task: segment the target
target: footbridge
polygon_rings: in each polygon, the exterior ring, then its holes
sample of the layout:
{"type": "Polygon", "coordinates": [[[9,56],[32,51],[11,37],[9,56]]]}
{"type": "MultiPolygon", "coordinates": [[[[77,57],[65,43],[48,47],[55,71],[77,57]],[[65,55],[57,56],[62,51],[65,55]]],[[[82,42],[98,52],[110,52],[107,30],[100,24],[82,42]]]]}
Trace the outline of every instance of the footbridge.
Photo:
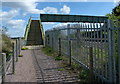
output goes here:
{"type": "Polygon", "coordinates": [[[55,14],[40,14],[40,17],[37,17],[39,19],[35,20],[33,19],[36,18],[36,17],[30,17],[30,18],[26,27],[25,35],[24,36],[25,40],[25,44],[28,45],[43,45],[44,41],[44,34],[43,27],[41,22],[62,22],[60,23],[67,22],[73,22],[71,23],[76,22],[83,22],[94,23],[98,22],[96,23],[103,22],[107,22],[107,19],[109,18],[102,16],[92,16],[76,15],[71,15],[55,14]]]}
{"type": "Polygon", "coordinates": [[[25,36],[24,34],[25,41],[26,43],[24,44],[29,45],[43,45],[44,35],[43,27],[41,23],[40,18],[38,20],[34,20],[35,17],[30,17],[30,18],[26,27],[25,36]]]}

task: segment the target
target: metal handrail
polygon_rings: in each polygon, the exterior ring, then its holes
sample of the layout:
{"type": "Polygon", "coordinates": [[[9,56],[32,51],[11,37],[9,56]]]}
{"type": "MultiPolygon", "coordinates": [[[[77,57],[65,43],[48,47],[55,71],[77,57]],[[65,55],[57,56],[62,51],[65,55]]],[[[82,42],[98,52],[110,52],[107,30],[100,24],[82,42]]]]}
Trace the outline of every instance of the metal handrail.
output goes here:
{"type": "Polygon", "coordinates": [[[41,23],[41,20],[39,20],[40,24],[40,28],[42,33],[42,38],[44,41],[44,32],[43,27],[41,23]]]}
{"type": "Polygon", "coordinates": [[[25,34],[24,38],[25,36],[25,40],[27,40],[28,32],[29,31],[32,18],[31,16],[28,23],[28,24],[26,28],[25,34]]]}

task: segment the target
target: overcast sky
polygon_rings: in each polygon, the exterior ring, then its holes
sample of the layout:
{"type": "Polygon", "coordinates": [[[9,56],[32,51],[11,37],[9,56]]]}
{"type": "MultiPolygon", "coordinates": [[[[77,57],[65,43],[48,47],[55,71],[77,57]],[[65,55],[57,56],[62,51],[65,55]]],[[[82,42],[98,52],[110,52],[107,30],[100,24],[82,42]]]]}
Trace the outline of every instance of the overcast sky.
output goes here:
{"type": "MultiPolygon", "coordinates": [[[[7,27],[8,29],[8,34],[12,37],[24,36],[26,26],[30,17],[30,16],[35,17],[39,17],[40,15],[40,13],[49,14],[63,14],[80,15],[87,15],[100,16],[104,16],[108,13],[111,13],[112,9],[116,6],[116,0],[114,0],[110,2],[88,2],[88,0],[83,0],[83,2],[70,2],[70,0],[68,0],[65,2],[64,2],[65,0],[61,0],[57,2],[46,2],[43,0],[42,1],[44,2],[41,2],[37,0],[27,0],[26,2],[23,0],[16,2],[13,0],[10,2],[10,0],[4,0],[4,2],[0,3],[0,21],[2,21],[2,25],[7,27]],[[20,2],[23,1],[25,2],[20,2]]],[[[51,29],[54,25],[55,27],[56,23],[43,23],[44,30],[51,29]]],[[[60,23],[57,23],[57,26],[59,24],[60,26],[60,23]]],[[[37,19],[39,18],[35,18],[33,19],[37,19]]]]}

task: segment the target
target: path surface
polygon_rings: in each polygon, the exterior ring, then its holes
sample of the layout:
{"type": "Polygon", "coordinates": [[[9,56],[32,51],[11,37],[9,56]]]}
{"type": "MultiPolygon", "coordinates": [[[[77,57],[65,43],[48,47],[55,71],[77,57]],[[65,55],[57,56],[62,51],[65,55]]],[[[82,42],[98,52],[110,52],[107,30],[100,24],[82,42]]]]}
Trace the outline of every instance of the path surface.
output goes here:
{"type": "Polygon", "coordinates": [[[36,58],[36,59],[34,59],[35,62],[36,60],[37,59],[37,61],[35,63],[36,67],[35,65],[36,72],[37,82],[41,83],[42,82],[46,82],[44,83],[49,82],[53,82],[57,84],[59,83],[57,82],[62,83],[71,83],[72,81],[72,84],[74,83],[78,84],[76,83],[81,80],[78,79],[78,74],[76,73],[68,72],[68,71],[63,68],[65,67],[60,67],[62,61],[58,61],[54,60],[54,58],[50,56],[45,55],[41,50],[33,50],[33,54],[35,54],[31,56],[37,57],[36,58]],[[37,63],[38,62],[38,65],[37,63]]]}
{"type": "Polygon", "coordinates": [[[11,68],[9,71],[6,76],[6,82],[36,82],[36,78],[34,77],[36,77],[35,73],[35,69],[34,68],[32,54],[31,55],[32,51],[33,50],[22,50],[21,53],[23,56],[24,57],[20,57],[18,58],[18,62],[15,63],[15,74],[11,74],[11,68]]]}
{"type": "Polygon", "coordinates": [[[48,56],[43,53],[40,49],[34,49],[30,50],[24,50],[22,51],[23,57],[19,57],[19,59],[17,63],[16,62],[15,72],[14,76],[13,74],[11,75],[7,75],[6,80],[8,82],[35,82],[48,84],[46,83],[50,82],[52,84],[60,84],[58,83],[62,84],[65,83],[78,84],[78,81],[81,81],[78,79],[78,75],[77,73],[73,73],[68,71],[62,67],[60,66],[62,61],[58,61],[54,60],[55,59],[51,56],[48,56]]]}

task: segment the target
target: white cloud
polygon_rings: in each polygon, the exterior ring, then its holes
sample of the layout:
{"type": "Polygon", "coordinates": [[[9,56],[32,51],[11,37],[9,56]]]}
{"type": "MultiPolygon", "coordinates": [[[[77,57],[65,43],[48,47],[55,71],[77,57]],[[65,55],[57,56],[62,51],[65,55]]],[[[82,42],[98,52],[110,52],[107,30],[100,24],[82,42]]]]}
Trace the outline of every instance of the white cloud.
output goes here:
{"type": "Polygon", "coordinates": [[[25,31],[24,32],[25,28],[25,20],[19,19],[17,20],[8,20],[10,21],[6,22],[6,26],[9,27],[8,32],[9,35],[11,36],[20,37],[18,36],[23,36],[23,35],[25,31]]]}
{"type": "MultiPolygon", "coordinates": [[[[23,33],[24,35],[25,25],[26,27],[25,21],[20,19],[14,20],[12,19],[16,19],[13,17],[17,17],[16,16],[21,14],[22,15],[24,16],[28,14],[29,13],[35,14],[46,13],[56,13],[58,12],[57,8],[51,7],[47,7],[40,10],[41,9],[37,9],[37,7],[38,3],[34,2],[38,0],[36,0],[31,0],[27,2],[3,2],[2,5],[4,7],[8,7],[12,9],[13,10],[7,11],[0,11],[0,22],[1,20],[3,24],[1,24],[9,28],[8,31],[9,34],[13,34],[11,35],[14,36],[18,35],[22,36],[23,33]],[[17,33],[18,32],[20,33],[17,33]]],[[[53,24],[55,23],[50,23],[53,24]]]]}
{"type": "Polygon", "coordinates": [[[54,22],[44,22],[41,24],[57,24],[54,22]]]}
{"type": "Polygon", "coordinates": [[[15,8],[20,9],[24,12],[29,13],[39,14],[44,12],[36,8],[37,4],[38,3],[32,2],[4,2],[3,1],[2,6],[12,7],[11,8],[17,9],[15,8]]]}
{"type": "Polygon", "coordinates": [[[18,14],[19,16],[19,11],[17,10],[11,10],[7,12],[5,11],[0,11],[0,21],[3,20],[1,21],[12,19],[12,18],[17,16],[18,14]]]}
{"type": "Polygon", "coordinates": [[[23,15],[26,15],[28,13],[36,14],[45,13],[57,13],[57,8],[51,7],[47,7],[41,10],[36,8],[38,4],[39,3],[34,2],[37,0],[33,0],[31,1],[30,1],[26,2],[28,1],[24,2],[3,2],[3,4],[1,5],[6,6],[16,9],[20,9],[24,12],[23,15]]]}
{"type": "Polygon", "coordinates": [[[42,10],[43,11],[46,13],[57,13],[57,11],[58,13],[57,8],[51,7],[47,7],[42,10]]]}
{"type": "Polygon", "coordinates": [[[66,5],[64,5],[63,8],[62,8],[59,10],[63,13],[68,14],[70,13],[70,7],[69,7],[66,5]]]}
{"type": "Polygon", "coordinates": [[[14,28],[19,29],[23,27],[24,27],[25,20],[18,19],[20,20],[9,20],[7,23],[7,24],[10,28],[14,28]]]}
{"type": "Polygon", "coordinates": [[[66,25],[71,23],[61,23],[60,23],[55,25],[54,24],[53,28],[61,27],[65,27],[68,26],[66,25]]]}

